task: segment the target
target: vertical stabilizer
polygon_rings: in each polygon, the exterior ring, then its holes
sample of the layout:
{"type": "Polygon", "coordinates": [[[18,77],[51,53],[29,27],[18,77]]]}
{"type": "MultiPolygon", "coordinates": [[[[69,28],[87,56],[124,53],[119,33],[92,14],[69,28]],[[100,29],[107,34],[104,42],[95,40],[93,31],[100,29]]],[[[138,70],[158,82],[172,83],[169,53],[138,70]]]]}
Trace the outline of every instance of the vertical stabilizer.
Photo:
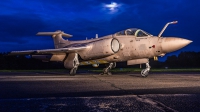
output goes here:
{"type": "Polygon", "coordinates": [[[72,37],[72,35],[64,33],[65,32],[59,31],[55,31],[57,32],[39,32],[35,35],[39,35],[52,36],[54,43],[55,48],[59,48],[64,47],[62,46],[69,43],[68,40],[63,39],[63,37],[68,37],[66,38],[72,37]]]}

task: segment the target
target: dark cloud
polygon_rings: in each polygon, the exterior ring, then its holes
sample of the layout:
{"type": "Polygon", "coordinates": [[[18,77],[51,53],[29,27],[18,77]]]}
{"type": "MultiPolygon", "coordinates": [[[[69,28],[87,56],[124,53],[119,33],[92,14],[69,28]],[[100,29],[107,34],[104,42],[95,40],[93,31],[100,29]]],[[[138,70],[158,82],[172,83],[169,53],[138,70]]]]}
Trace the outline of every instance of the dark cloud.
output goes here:
{"type": "Polygon", "coordinates": [[[34,15],[26,15],[16,14],[14,15],[0,15],[0,25],[1,23],[0,31],[0,35],[3,35],[4,38],[0,38],[0,41],[16,41],[20,42],[24,41],[23,38],[26,38],[30,36],[34,36],[40,29],[44,29],[47,25],[41,19],[34,15]]]}
{"type": "MultiPolygon", "coordinates": [[[[101,36],[111,34],[124,29],[133,27],[140,28],[154,35],[158,35],[163,26],[170,21],[177,20],[180,22],[176,25],[172,25],[164,32],[163,36],[175,36],[187,38],[194,41],[191,45],[181,50],[192,50],[200,47],[199,42],[199,37],[200,12],[199,14],[200,6],[200,1],[176,0],[177,1],[171,0],[164,1],[158,0],[151,0],[147,1],[141,0],[116,0],[112,1],[102,0],[81,0],[77,1],[57,0],[36,0],[32,1],[20,0],[17,1],[13,0],[9,0],[5,1],[1,1],[0,7],[0,36],[1,34],[0,43],[4,44],[9,43],[10,46],[9,49],[19,46],[24,46],[28,44],[37,48],[38,44],[38,49],[42,48],[42,42],[46,42],[46,46],[52,46],[51,38],[47,37],[36,37],[35,34],[40,31],[51,31],[62,30],[75,36],[69,39],[74,40],[85,39],[86,37],[91,38],[98,34],[101,36]],[[109,13],[110,9],[105,9],[104,4],[109,4],[112,2],[116,2],[120,7],[113,13],[109,13]]],[[[18,47],[20,51],[23,47],[18,47]]]]}

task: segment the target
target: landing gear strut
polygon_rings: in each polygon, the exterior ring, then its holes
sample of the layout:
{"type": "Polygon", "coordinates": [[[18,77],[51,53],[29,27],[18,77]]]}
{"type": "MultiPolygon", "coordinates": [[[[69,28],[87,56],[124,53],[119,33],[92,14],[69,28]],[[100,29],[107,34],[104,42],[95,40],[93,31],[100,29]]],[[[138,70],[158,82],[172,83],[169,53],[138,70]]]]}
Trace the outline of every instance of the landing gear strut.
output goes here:
{"type": "Polygon", "coordinates": [[[108,64],[110,65],[106,66],[108,67],[103,69],[103,73],[99,74],[102,75],[112,75],[112,73],[110,71],[111,69],[116,67],[116,63],[115,62],[111,62],[111,63],[108,64]]]}
{"type": "Polygon", "coordinates": [[[149,63],[146,63],[146,69],[143,69],[141,72],[141,76],[143,77],[147,77],[151,67],[150,67],[149,63]]]}
{"type": "Polygon", "coordinates": [[[78,55],[79,54],[75,53],[75,57],[73,61],[74,66],[70,71],[70,75],[73,76],[75,75],[79,65],[80,64],[78,59],[78,55]]]}

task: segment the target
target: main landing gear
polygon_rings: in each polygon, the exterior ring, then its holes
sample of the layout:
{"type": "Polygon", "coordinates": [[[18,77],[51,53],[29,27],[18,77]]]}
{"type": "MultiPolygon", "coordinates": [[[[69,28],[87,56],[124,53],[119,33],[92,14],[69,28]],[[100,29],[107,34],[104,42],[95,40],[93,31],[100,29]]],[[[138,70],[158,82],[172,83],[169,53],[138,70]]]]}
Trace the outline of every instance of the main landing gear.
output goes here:
{"type": "Polygon", "coordinates": [[[141,72],[141,76],[143,77],[147,77],[149,73],[151,67],[150,67],[149,63],[146,63],[146,69],[143,69],[141,72]]]}
{"type": "Polygon", "coordinates": [[[80,64],[78,59],[78,55],[79,54],[75,53],[75,59],[74,57],[73,63],[74,67],[70,70],[70,75],[73,76],[75,75],[79,65],[80,64]]]}
{"type": "Polygon", "coordinates": [[[103,73],[99,74],[102,75],[112,75],[112,73],[110,71],[111,69],[116,67],[116,62],[113,62],[109,63],[109,65],[107,66],[108,67],[103,69],[103,73]]]}

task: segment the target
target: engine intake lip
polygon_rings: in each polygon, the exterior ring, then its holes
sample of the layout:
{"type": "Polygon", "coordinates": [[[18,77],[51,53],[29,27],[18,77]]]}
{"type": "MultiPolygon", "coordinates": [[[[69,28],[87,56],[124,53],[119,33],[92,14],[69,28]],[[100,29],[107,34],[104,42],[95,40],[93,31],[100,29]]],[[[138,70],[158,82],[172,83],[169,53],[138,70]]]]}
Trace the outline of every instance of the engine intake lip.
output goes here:
{"type": "Polygon", "coordinates": [[[120,44],[118,39],[114,38],[113,38],[111,42],[111,48],[114,53],[118,52],[120,49],[120,44]]]}

